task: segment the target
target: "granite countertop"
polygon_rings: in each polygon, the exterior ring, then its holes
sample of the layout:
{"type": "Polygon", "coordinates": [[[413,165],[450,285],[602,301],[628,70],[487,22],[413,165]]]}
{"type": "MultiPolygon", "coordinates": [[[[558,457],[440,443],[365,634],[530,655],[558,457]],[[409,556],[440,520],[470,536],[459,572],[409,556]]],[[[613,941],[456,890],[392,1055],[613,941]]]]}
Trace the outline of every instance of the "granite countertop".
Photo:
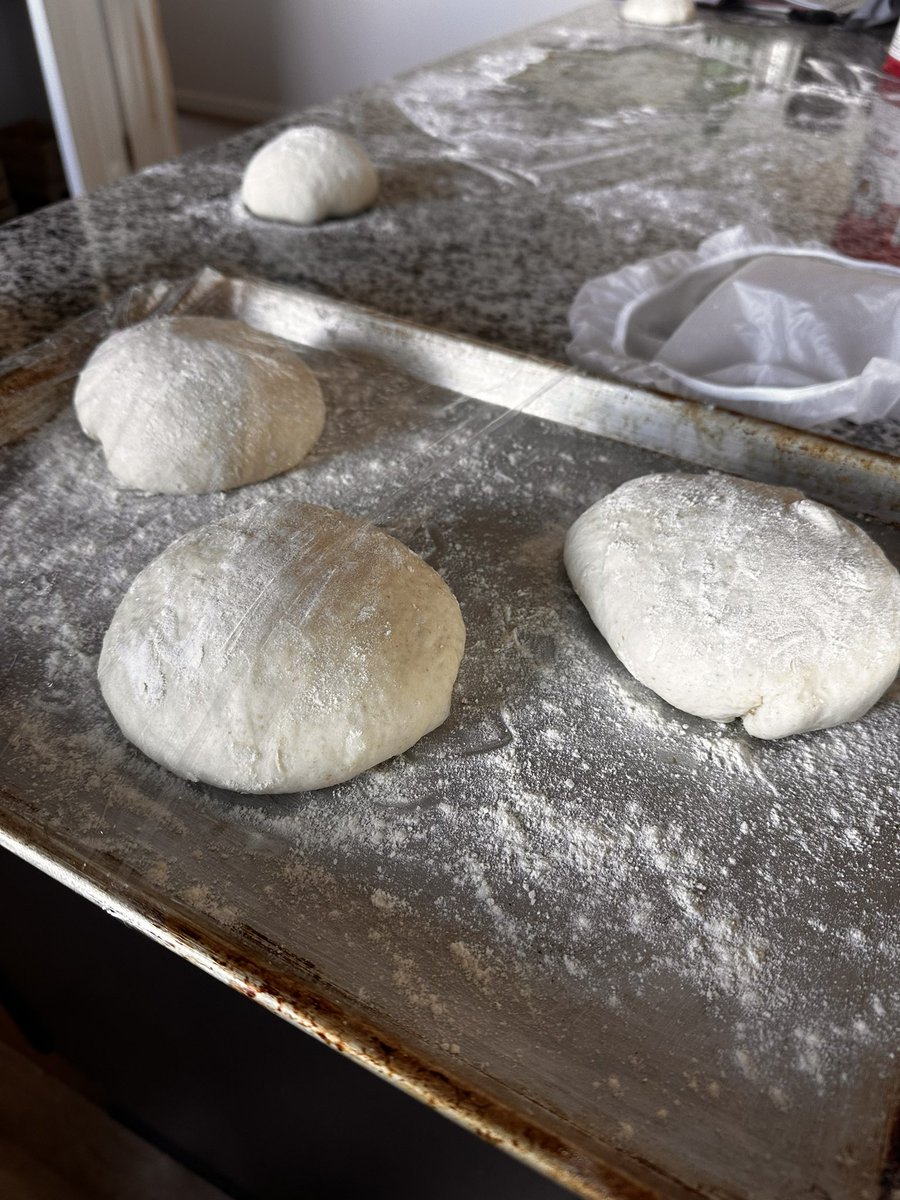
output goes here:
{"type": "Polygon", "coordinates": [[[707,12],[694,27],[668,32],[625,27],[605,3],[327,104],[130,177],[86,197],[51,207],[0,229],[0,352],[12,353],[139,280],[187,275],[203,265],[292,283],[393,314],[555,359],[564,359],[567,306],[584,278],[666,249],[693,246],[708,233],[740,222],[763,221],[786,233],[828,240],[851,194],[865,142],[870,97],[884,50],[878,37],[707,12]],[[297,229],[249,217],[236,198],[242,171],[255,149],[294,120],[327,123],[351,132],[364,143],[381,172],[382,194],[370,213],[297,229]]]}
{"type": "MultiPolygon", "coordinates": [[[[887,1131],[896,1099],[897,772],[890,701],[854,725],[773,745],[669,710],[627,676],[596,638],[561,569],[561,536],[592,493],[678,460],[566,426],[493,421],[467,391],[404,373],[372,354],[297,337],[334,402],[326,444],[303,470],[222,496],[160,498],[117,488],[67,410],[4,454],[4,552],[11,647],[3,674],[0,842],[173,950],[589,1197],[638,1195],[622,1176],[668,1194],[878,1200],[900,1175],[887,1131]],[[150,556],[198,521],[294,492],[382,520],[408,470],[447,434],[466,432],[471,409],[492,436],[466,440],[438,486],[426,476],[412,507],[393,512],[402,535],[458,588],[471,634],[452,719],[420,748],[337,788],[290,798],[238,798],[166,773],[122,741],[95,688],[98,644],[124,588],[150,556]]],[[[242,170],[254,151],[292,120],[258,129],[0,228],[0,356],[17,352],[141,282],[191,276],[203,266],[289,285],[564,363],[567,307],[584,279],[746,222],[830,244],[855,195],[886,179],[891,126],[875,120],[882,38],[756,17],[704,12],[693,26],[669,31],[626,28],[605,3],[300,114],[358,136],[379,168],[383,191],[370,212],[302,229],[248,215],[237,199],[242,170]]],[[[592,379],[612,407],[625,391],[592,379]]],[[[314,320],[328,306],[293,296],[314,320]]],[[[465,348],[480,363],[513,357],[465,348]]]]}

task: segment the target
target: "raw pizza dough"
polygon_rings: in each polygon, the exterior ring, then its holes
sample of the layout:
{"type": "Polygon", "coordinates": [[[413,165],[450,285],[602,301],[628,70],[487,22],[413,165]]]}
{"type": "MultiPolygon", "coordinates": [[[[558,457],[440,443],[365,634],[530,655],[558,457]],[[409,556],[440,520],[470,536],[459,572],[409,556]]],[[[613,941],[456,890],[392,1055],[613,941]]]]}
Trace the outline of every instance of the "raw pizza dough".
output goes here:
{"type": "Polygon", "coordinates": [[[324,424],[325,409],[318,381],[286,342],[236,321],[196,316],[156,317],[110,335],[94,352],[80,375],[73,402],[83,431],[101,442],[110,472],[125,486],[157,493],[203,493],[230,489],[277,475],[295,466],[316,443],[324,424]]]}
{"type": "Polygon", "coordinates": [[[654,26],[669,26],[689,23],[695,20],[696,12],[693,0],[626,0],[620,11],[621,20],[631,23],[654,26]]]}
{"type": "Polygon", "coordinates": [[[256,216],[305,225],[313,224],[330,217],[351,215],[369,207],[375,200],[378,190],[378,175],[362,146],[346,134],[323,127],[306,126],[289,129],[262,147],[250,160],[242,180],[241,197],[244,204],[256,216]]]}
{"type": "Polygon", "coordinates": [[[748,733],[760,738],[776,738],[860,718],[886,690],[900,666],[900,576],[879,548],[857,525],[792,489],[758,484],[725,475],[663,474],[632,479],[586,511],[568,531],[565,550],[566,567],[575,588],[611,648],[636,678],[677,708],[719,722],[741,717],[748,733]]]}
{"type": "Polygon", "coordinates": [[[170,546],[136,577],[117,610],[103,642],[98,673],[103,696],[125,736],[152,758],[182,776],[238,791],[272,793],[313,789],[339,783],[404,750],[445,720],[466,637],[457,601],[439,576],[406,546],[367,523],[328,508],[291,502],[262,505],[193,530],[170,546]]]}

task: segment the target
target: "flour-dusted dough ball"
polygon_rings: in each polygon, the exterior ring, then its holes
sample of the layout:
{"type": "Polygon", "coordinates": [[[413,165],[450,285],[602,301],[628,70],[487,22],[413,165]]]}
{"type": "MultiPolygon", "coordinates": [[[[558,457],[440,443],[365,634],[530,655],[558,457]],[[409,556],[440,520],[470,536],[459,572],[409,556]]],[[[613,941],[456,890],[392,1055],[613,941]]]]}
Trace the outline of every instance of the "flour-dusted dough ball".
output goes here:
{"type": "Polygon", "coordinates": [[[796,490],[753,483],[725,475],[647,475],[624,484],[588,510],[570,527],[564,557],[572,583],[611,648],[634,676],[678,709],[720,722],[742,717],[747,732],[759,738],[776,738],[857,719],[870,708],[890,684],[900,666],[900,576],[877,545],[856,525],[796,490]]]}
{"type": "Polygon", "coordinates": [[[241,197],[245,206],[259,217],[305,225],[314,224],[327,218],[355,214],[370,206],[375,200],[378,190],[378,176],[362,145],[347,135],[324,127],[306,126],[289,129],[262,147],[250,160],[242,181],[241,197]]]}
{"type": "Polygon", "coordinates": [[[125,736],[152,758],[180,775],[237,791],[274,793],[313,789],[339,783],[404,750],[445,720],[466,637],[457,601],[442,579],[407,547],[371,525],[329,508],[291,502],[264,505],[195,529],[171,545],[137,576],[117,609],[103,643],[98,673],[103,696],[125,736]]]}
{"type": "Polygon", "coordinates": [[[297,464],[315,444],[323,428],[325,412],[321,391],[316,378],[285,341],[236,321],[194,316],[158,317],[112,334],[93,352],[79,378],[74,397],[76,414],[84,432],[101,443],[110,472],[125,486],[150,492],[198,494],[234,488],[282,473],[297,464]]]}
{"type": "Polygon", "coordinates": [[[630,23],[653,26],[671,26],[689,23],[695,19],[696,12],[693,0],[626,0],[620,11],[621,20],[630,23]]]}

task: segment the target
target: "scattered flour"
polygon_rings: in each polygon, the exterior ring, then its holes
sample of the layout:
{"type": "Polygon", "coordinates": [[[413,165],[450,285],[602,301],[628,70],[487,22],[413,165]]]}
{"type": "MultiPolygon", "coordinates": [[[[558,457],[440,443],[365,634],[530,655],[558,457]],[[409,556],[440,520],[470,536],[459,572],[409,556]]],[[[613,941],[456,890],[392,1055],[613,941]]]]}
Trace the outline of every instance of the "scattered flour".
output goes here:
{"type": "MultiPolygon", "coordinates": [[[[255,488],[225,496],[159,498],[118,490],[69,412],[0,458],[2,601],[9,639],[0,743],[5,783],[42,825],[114,875],[118,865],[146,875],[156,890],[315,970],[379,1012],[401,1011],[416,1036],[494,1074],[537,1071],[561,1108],[612,1139],[655,1128],[675,1146],[698,1111],[690,1096],[743,1115],[749,1087],[764,1112],[822,1115],[803,1101],[870,1089],[900,1031],[897,928],[900,886],[896,692],[855,725],[763,745],[736,729],[679,714],[632,680],[604,646],[565,581],[561,563],[562,533],[575,514],[630,474],[662,469],[664,460],[623,447],[601,462],[582,435],[524,420],[469,442],[479,408],[422,388],[404,389],[388,368],[310,352],[330,406],[327,429],[306,466],[255,488]],[[203,521],[273,498],[295,498],[374,515],[442,573],[460,600],[470,637],[449,722],[405,754],[337,788],[297,797],[250,798],[179,781],[123,742],[100,700],[93,674],[104,628],[134,574],[176,536],[203,521]],[[398,502],[393,480],[446,432],[457,452],[398,502]],[[381,473],[368,470],[377,437],[381,473]]],[[[884,545],[895,557],[900,539],[887,533],[884,545]]]]}

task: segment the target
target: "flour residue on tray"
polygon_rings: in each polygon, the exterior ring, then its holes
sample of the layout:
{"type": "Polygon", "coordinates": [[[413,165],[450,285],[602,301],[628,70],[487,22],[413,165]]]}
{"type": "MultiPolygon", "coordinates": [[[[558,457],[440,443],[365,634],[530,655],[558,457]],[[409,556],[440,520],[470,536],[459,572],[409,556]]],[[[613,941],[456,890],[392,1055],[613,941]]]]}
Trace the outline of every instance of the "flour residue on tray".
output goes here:
{"type": "MultiPolygon", "coordinates": [[[[897,1032],[898,762],[895,697],[889,696],[859,723],[778,743],[755,742],[738,727],[700,721],[673,710],[631,678],[611,654],[569,587],[560,561],[564,531],[578,513],[625,478],[676,464],[524,416],[480,437],[492,411],[405,379],[376,360],[306,352],[322,381],[330,411],[322,441],[306,465],[274,480],[224,496],[151,497],[118,489],[69,412],[3,456],[2,538],[7,656],[3,767],[10,789],[34,807],[43,828],[115,871],[137,872],[164,901],[301,960],[365,1006],[400,1017],[416,1038],[500,1079],[528,1070],[560,1110],[611,1139],[651,1135],[677,1148],[695,1094],[724,1112],[744,1112],[748,1089],[767,1113],[810,1113],[809,1098],[866,1091],[897,1032]],[[298,796],[238,797],[178,780],[124,742],[102,704],[94,675],[100,642],[119,599],[138,570],[177,536],[202,522],[276,497],[329,504],[378,519],[441,573],[460,601],[469,637],[449,720],[405,754],[335,789],[298,796]],[[407,487],[410,472],[427,461],[421,486],[407,487]],[[441,437],[451,452],[429,458],[441,437]]],[[[896,559],[898,538],[882,530],[884,545],[896,559]]]]}

